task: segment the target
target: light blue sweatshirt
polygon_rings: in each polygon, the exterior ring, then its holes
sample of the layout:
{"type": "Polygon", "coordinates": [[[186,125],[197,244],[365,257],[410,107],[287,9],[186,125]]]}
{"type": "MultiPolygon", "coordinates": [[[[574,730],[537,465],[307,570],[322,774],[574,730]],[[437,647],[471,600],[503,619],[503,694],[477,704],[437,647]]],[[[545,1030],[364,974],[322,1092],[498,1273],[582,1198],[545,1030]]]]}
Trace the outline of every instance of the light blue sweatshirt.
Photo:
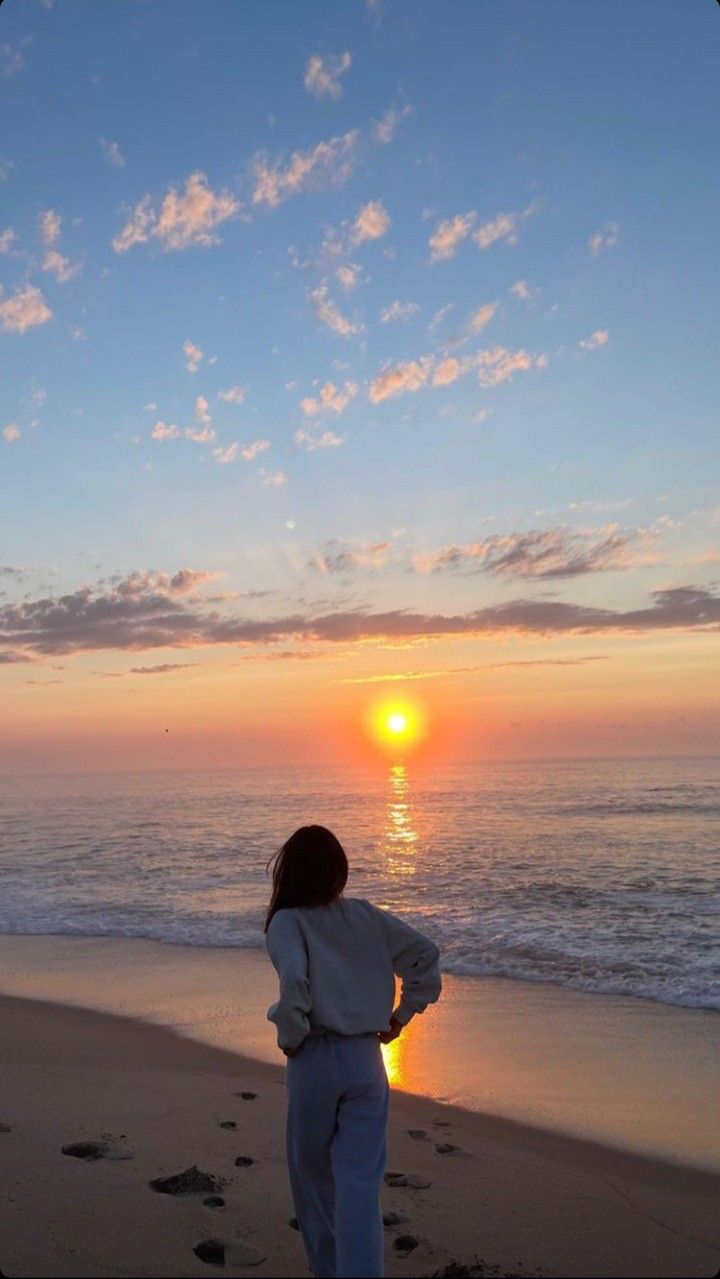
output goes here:
{"type": "Polygon", "coordinates": [[[325,1029],[345,1036],[388,1030],[391,1015],[404,1025],[439,997],[441,989],[438,949],[435,944],[394,915],[360,899],[342,897],[329,905],[281,909],[274,915],[266,935],[267,950],[280,979],[280,998],[268,1011],[267,1017],[277,1026],[279,1048],[295,1050],[312,1030],[325,1029]],[[393,1012],[396,974],[401,980],[401,998],[393,1012]]]}

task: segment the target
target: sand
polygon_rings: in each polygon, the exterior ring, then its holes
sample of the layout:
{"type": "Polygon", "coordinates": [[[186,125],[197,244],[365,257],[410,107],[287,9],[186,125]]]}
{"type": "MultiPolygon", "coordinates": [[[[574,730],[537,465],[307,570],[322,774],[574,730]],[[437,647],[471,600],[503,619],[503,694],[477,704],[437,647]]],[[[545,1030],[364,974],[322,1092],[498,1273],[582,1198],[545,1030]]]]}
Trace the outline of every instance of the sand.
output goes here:
{"type": "MultiPolygon", "coordinates": [[[[84,1009],[6,996],[0,998],[0,1123],[10,1131],[0,1130],[0,1271],[7,1276],[187,1276],[218,1273],[193,1253],[197,1245],[214,1239],[227,1246],[225,1273],[303,1277],[308,1273],[299,1235],[288,1225],[292,1212],[284,1165],[284,1068],[181,1037],[166,1028],[84,1009]],[[215,1178],[223,1207],[205,1205],[207,1193],[176,1197],[155,1192],[149,1183],[194,1166],[215,1178]],[[62,1146],[82,1142],[105,1146],[105,1157],[87,1161],[62,1152],[62,1146]]],[[[720,1177],[709,1172],[668,1164],[395,1091],[392,1101],[389,1169],[430,1179],[428,1189],[385,1188],[384,1207],[402,1219],[386,1232],[388,1275],[427,1276],[455,1261],[468,1265],[476,1258],[506,1274],[557,1276],[711,1276],[720,1265],[717,1203],[720,1177]],[[406,1255],[396,1252],[395,1241],[408,1234],[418,1242],[406,1255]],[[441,1155],[437,1144],[451,1144],[457,1149],[441,1155]]]]}

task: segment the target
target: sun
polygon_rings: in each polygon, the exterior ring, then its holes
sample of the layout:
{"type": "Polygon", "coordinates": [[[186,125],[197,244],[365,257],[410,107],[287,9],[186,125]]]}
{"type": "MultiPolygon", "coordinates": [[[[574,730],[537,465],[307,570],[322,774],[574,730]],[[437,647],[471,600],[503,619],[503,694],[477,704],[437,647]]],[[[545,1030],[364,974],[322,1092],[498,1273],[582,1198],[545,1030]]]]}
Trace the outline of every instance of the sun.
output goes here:
{"type": "Polygon", "coordinates": [[[415,703],[394,701],[385,701],[369,706],[365,716],[366,728],[375,742],[387,750],[397,751],[401,749],[405,751],[417,745],[425,735],[425,716],[421,707],[415,703]]]}
{"type": "Polygon", "coordinates": [[[400,711],[392,711],[387,715],[386,724],[388,731],[398,736],[406,733],[408,729],[408,718],[406,714],[400,711]]]}

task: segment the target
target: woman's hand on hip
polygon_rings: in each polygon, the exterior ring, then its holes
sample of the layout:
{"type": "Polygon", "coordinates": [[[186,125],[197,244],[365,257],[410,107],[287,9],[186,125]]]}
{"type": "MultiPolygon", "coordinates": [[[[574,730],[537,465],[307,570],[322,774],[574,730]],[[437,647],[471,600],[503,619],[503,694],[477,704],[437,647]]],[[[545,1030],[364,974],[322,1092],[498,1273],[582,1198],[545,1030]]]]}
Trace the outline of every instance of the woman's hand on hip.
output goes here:
{"type": "Polygon", "coordinates": [[[387,1044],[395,1040],[401,1033],[403,1026],[394,1016],[390,1020],[390,1028],[385,1031],[378,1032],[378,1037],[381,1043],[387,1044]]]}

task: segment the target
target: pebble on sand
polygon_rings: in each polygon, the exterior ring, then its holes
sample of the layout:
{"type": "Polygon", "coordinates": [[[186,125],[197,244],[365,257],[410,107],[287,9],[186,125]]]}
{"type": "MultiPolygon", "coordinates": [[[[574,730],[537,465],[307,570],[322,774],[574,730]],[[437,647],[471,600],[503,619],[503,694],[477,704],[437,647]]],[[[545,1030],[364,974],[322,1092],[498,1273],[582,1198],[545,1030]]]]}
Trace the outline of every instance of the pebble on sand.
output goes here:
{"type": "Polygon", "coordinates": [[[156,1178],[149,1183],[152,1189],[158,1193],[167,1194],[174,1196],[188,1194],[214,1194],[221,1190],[224,1184],[224,1179],[200,1170],[194,1165],[182,1172],[165,1178],[156,1178]]]}

